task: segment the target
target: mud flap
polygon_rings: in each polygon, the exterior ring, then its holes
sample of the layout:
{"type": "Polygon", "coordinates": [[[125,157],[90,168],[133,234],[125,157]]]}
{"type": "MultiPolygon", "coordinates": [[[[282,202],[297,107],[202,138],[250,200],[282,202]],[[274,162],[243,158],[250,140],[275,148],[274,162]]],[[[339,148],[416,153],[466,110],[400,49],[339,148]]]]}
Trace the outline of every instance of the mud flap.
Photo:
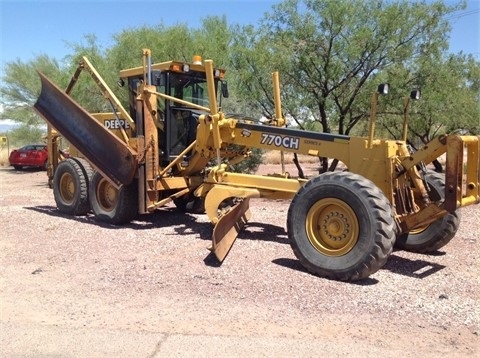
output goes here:
{"type": "Polygon", "coordinates": [[[239,233],[247,222],[251,217],[251,213],[249,207],[249,198],[245,198],[239,203],[234,206],[231,210],[221,217],[214,227],[212,241],[212,246],[210,249],[221,263],[224,260],[236,239],[239,233]]]}

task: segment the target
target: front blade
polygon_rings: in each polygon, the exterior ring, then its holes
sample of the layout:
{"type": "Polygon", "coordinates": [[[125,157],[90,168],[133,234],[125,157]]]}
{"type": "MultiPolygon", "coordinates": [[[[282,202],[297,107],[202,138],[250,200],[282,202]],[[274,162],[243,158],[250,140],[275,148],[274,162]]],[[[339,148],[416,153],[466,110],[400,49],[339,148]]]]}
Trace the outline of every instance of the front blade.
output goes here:
{"type": "Polygon", "coordinates": [[[219,261],[222,262],[229,252],[239,233],[247,222],[251,217],[251,213],[249,209],[249,199],[246,198],[233,207],[229,212],[222,216],[215,226],[213,232],[212,243],[213,245],[211,249],[214,253],[219,261]]]}

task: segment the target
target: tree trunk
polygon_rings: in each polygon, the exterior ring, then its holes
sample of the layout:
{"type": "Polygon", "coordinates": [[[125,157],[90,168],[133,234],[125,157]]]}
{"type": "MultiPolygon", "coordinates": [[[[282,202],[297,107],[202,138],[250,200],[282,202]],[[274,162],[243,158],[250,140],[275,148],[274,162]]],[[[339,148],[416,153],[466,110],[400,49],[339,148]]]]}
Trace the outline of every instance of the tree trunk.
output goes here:
{"type": "Polygon", "coordinates": [[[303,170],[300,165],[298,159],[297,153],[294,153],[293,161],[297,169],[299,178],[304,179],[305,179],[305,176],[303,170]]]}
{"type": "Polygon", "coordinates": [[[334,159],[330,165],[329,169],[327,170],[329,171],[333,171],[335,170],[337,166],[339,161],[338,159],[334,159]]]}
{"type": "Polygon", "coordinates": [[[320,164],[319,173],[320,174],[324,173],[328,171],[328,158],[326,157],[319,157],[320,164]]]}

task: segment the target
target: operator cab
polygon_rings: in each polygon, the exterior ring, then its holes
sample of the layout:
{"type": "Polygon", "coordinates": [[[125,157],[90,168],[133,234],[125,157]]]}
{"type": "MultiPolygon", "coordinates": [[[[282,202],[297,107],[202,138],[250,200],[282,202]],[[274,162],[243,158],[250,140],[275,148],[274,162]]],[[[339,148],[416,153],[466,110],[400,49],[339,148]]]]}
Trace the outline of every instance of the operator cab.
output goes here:
{"type": "MultiPolygon", "coordinates": [[[[160,166],[166,166],[189,146],[195,139],[199,116],[208,112],[190,107],[186,104],[163,98],[159,96],[157,100],[158,109],[156,123],[160,145],[160,166]]],[[[207,83],[205,72],[203,65],[197,63],[189,64],[171,61],[152,65],[151,78],[152,85],[156,86],[156,91],[197,105],[209,108],[209,103],[207,83]]],[[[129,90],[130,114],[136,121],[136,99],[138,86],[143,79],[143,68],[141,73],[127,77],[129,90]]],[[[216,93],[220,84],[221,93],[217,96],[221,101],[221,97],[228,97],[226,82],[222,82],[225,71],[215,69],[214,80],[216,93]]],[[[126,70],[132,72],[134,70],[126,70]]]]}

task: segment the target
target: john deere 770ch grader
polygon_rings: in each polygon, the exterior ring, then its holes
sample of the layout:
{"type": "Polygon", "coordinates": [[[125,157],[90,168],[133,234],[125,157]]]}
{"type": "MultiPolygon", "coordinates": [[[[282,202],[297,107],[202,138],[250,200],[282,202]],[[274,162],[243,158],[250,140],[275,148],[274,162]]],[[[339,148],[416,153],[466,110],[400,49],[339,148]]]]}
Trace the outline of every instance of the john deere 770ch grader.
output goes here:
{"type": "Polygon", "coordinates": [[[126,110],[88,60],[84,57],[65,91],[41,74],[42,90],[34,108],[49,124],[50,158],[48,172],[57,207],[63,214],[84,215],[90,212],[99,220],[118,225],[130,222],[139,214],[151,213],[172,202],[180,209],[206,213],[214,226],[211,249],[219,261],[223,261],[241,229],[250,217],[249,202],[250,198],[291,199],[287,220],[288,237],[295,255],[307,270],[320,276],[338,280],[358,280],[371,275],[385,264],[394,246],[417,252],[432,252],[444,246],[454,237],[460,222],[459,207],[479,203],[479,136],[442,135],[414,153],[410,152],[404,140],[374,139],[374,114],[371,119],[369,136],[365,138],[285,128],[281,107],[278,74],[273,74],[275,117],[266,123],[259,123],[242,116],[224,114],[219,104],[228,94],[224,70],[213,67],[213,61],[196,59],[191,63],[172,61],[152,64],[150,50],[143,50],[143,66],[120,71],[120,83],[128,91],[129,105],[126,110]],[[256,148],[338,159],[348,170],[326,172],[308,180],[290,177],[287,173],[263,176],[231,172],[229,167],[249,157],[251,148],[256,148]],[[72,97],[71,92],[83,70],[91,74],[112,109],[110,113],[88,113],[72,97]],[[421,169],[443,154],[446,158],[444,175],[421,169]],[[72,145],[70,158],[60,160],[58,140],[61,135],[72,145]]]}

